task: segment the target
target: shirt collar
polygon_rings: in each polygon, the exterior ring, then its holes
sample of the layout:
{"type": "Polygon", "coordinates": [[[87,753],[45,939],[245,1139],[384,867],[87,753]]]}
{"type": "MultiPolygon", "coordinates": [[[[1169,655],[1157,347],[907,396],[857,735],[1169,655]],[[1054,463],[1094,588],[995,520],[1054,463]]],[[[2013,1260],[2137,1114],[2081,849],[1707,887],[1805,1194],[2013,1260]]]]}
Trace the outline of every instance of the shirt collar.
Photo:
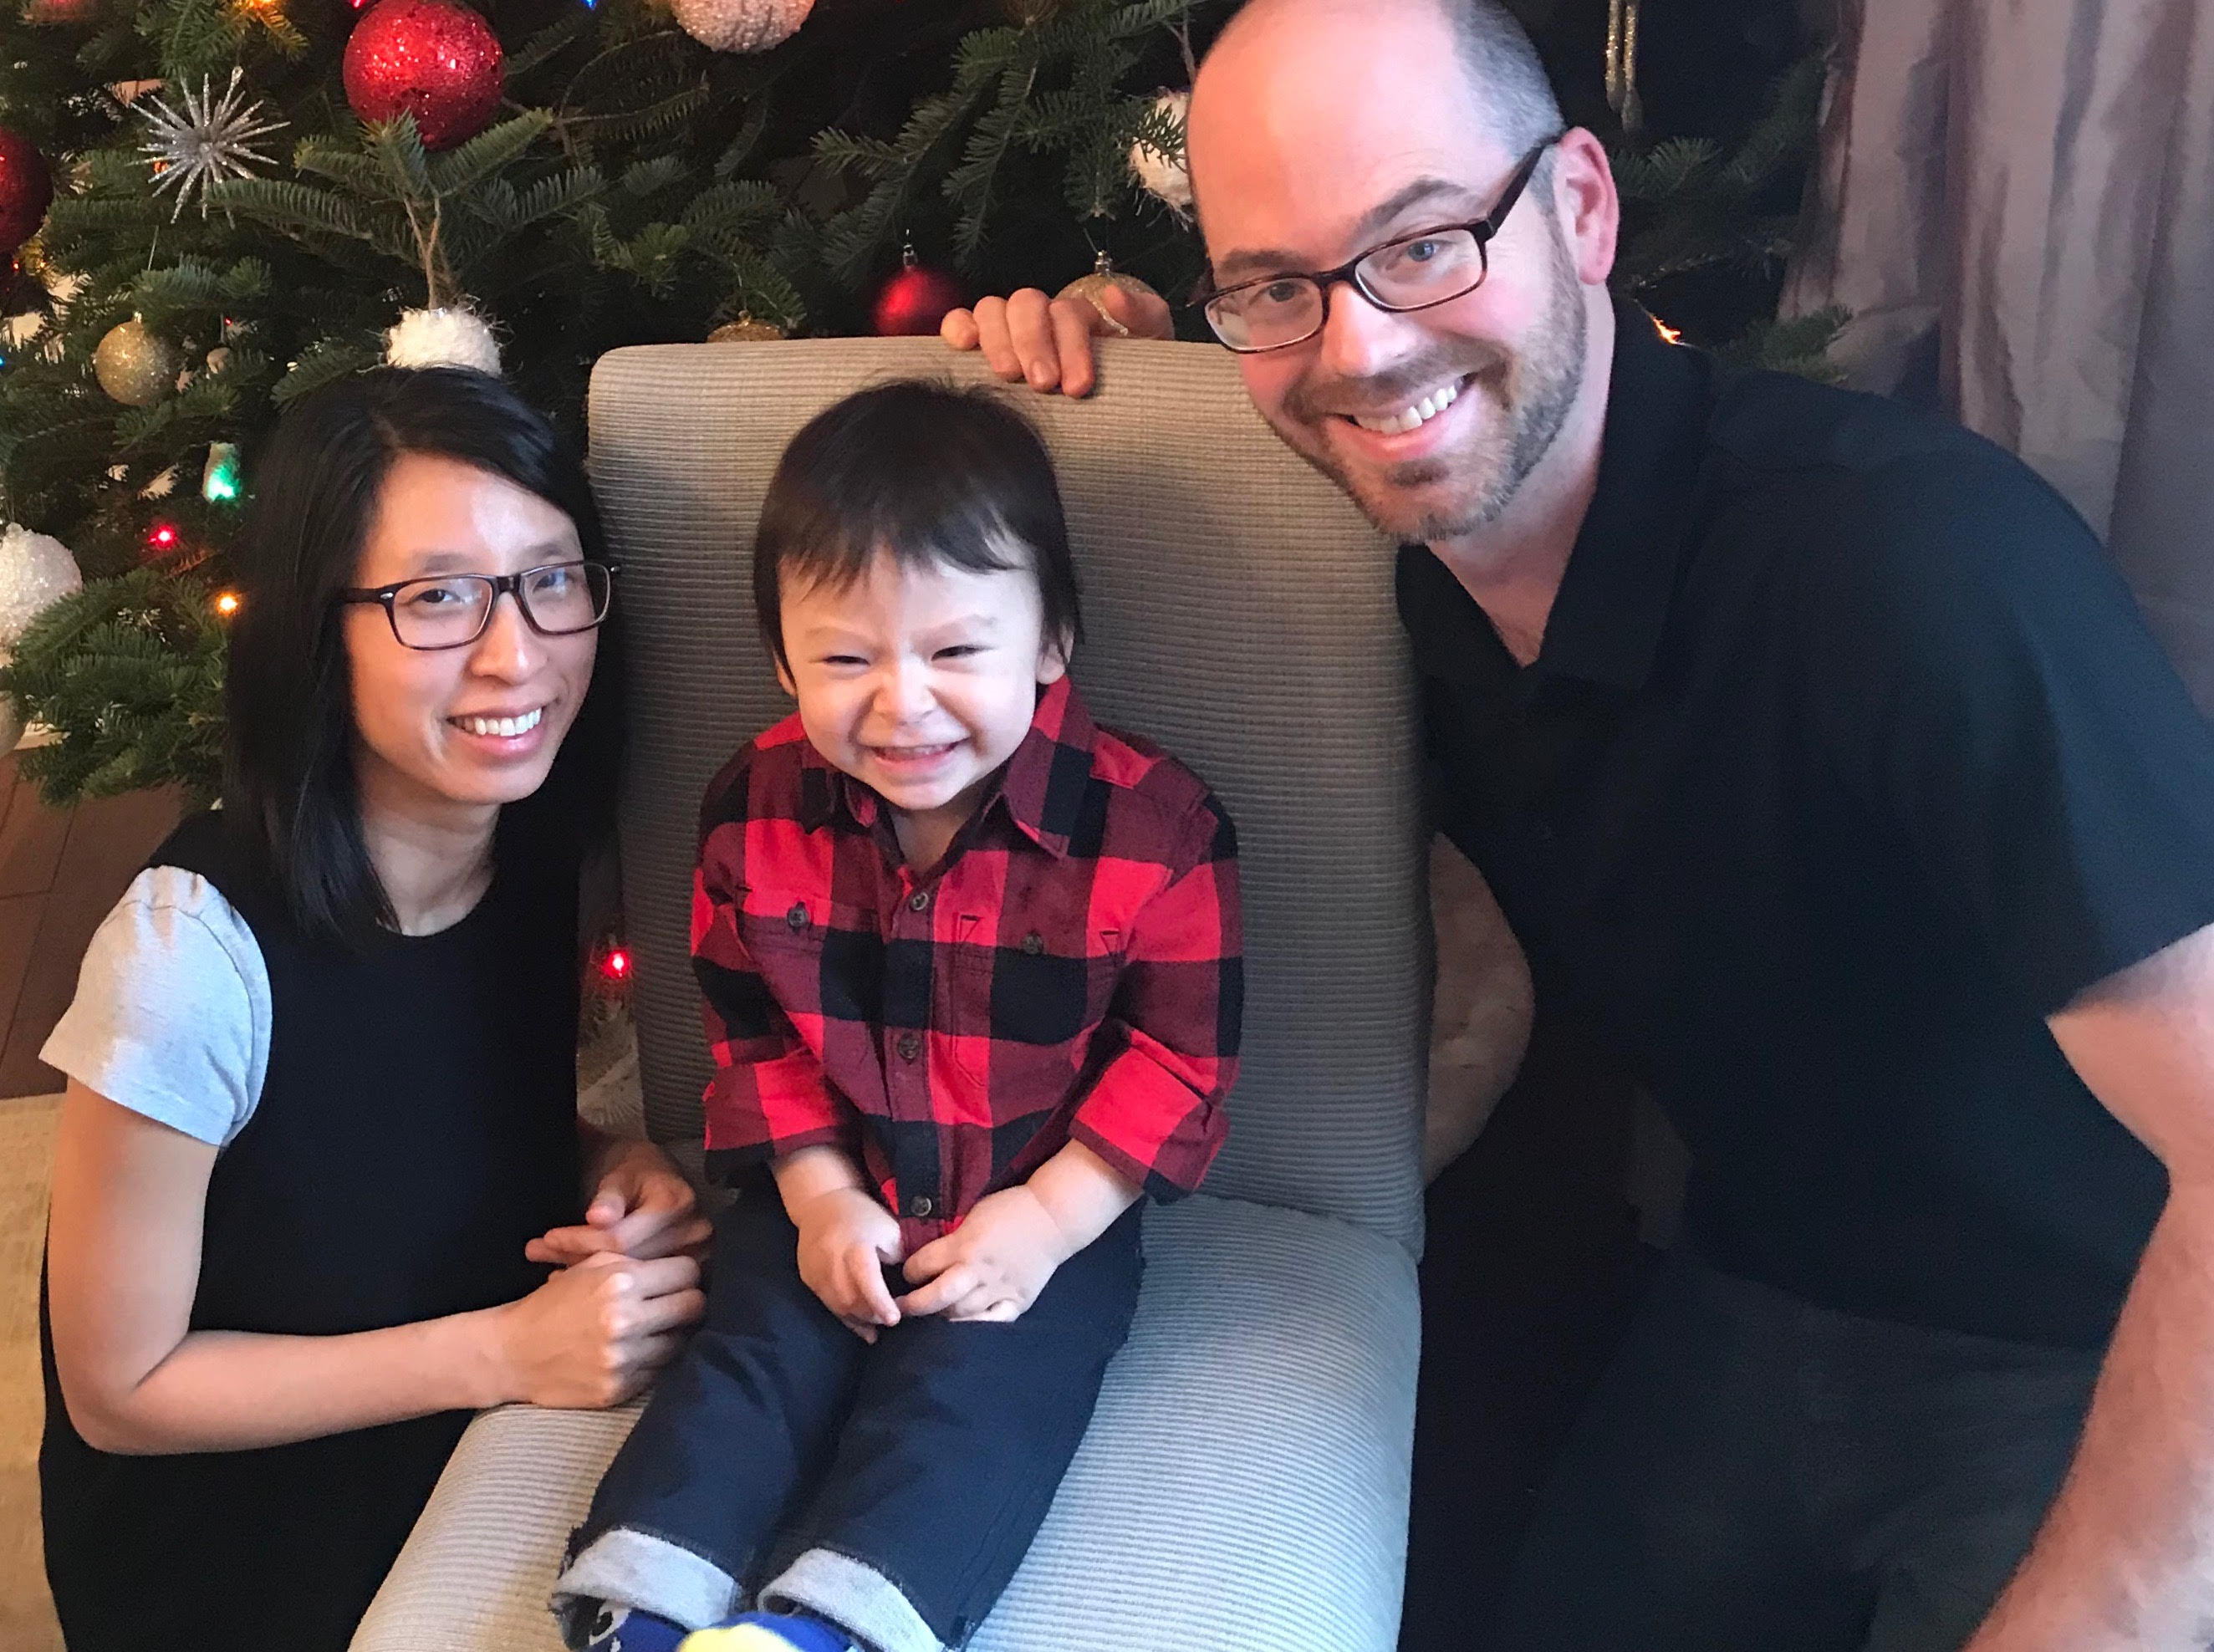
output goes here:
{"type": "MultiPolygon", "coordinates": [[[[1040,694],[1030,728],[976,811],[980,819],[999,806],[1022,832],[1053,855],[1065,856],[1089,780],[1097,727],[1067,674],[1040,694]]],[[[802,754],[801,824],[807,830],[827,825],[841,809],[861,830],[873,830],[880,815],[881,799],[869,786],[830,764],[809,742],[802,754]]]]}
{"type": "Polygon", "coordinates": [[[1706,437],[1712,364],[1703,352],[1665,342],[1652,316],[1634,304],[1616,301],[1616,339],[1597,483],[1548,619],[1536,667],[1542,675],[1574,677],[1629,690],[1644,685],[1658,652],[1692,518],[1706,437]]]}

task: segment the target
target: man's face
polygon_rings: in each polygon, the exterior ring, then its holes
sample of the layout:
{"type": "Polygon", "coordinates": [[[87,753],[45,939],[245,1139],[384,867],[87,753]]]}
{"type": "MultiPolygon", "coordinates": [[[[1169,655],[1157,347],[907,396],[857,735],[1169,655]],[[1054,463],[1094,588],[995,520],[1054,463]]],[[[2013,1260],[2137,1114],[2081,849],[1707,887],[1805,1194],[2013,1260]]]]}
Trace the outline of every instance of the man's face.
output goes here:
{"type": "MultiPolygon", "coordinates": [[[[1194,95],[1189,147],[1205,236],[1219,285],[1284,271],[1330,268],[1384,242],[1490,213],[1519,160],[1490,130],[1457,55],[1449,26],[1428,5],[1281,8],[1211,56],[1194,95]]],[[[1381,529],[1404,539],[1443,541],[1481,529],[1505,508],[1557,435],[1582,382],[1586,348],[1585,293],[1554,201],[1555,156],[1550,156],[1489,247],[1489,273],[1475,291],[1429,309],[1394,314],[1377,309],[1348,284],[1331,289],[1323,331],[1305,343],[1238,358],[1253,402],[1287,444],[1340,485],[1381,529]]]]}

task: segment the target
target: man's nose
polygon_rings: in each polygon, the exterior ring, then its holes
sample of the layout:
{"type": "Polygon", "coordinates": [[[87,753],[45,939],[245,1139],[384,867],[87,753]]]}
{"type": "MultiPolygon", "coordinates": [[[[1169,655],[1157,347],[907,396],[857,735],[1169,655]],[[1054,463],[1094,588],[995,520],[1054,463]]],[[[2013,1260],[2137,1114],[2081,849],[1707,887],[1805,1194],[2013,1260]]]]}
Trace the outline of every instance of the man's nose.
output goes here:
{"type": "Polygon", "coordinates": [[[1351,380],[1369,377],[1389,370],[1416,352],[1421,347],[1419,325],[1413,316],[1385,311],[1371,302],[1351,280],[1335,282],[1324,291],[1325,317],[1320,337],[1320,365],[1333,377],[1351,380]]]}

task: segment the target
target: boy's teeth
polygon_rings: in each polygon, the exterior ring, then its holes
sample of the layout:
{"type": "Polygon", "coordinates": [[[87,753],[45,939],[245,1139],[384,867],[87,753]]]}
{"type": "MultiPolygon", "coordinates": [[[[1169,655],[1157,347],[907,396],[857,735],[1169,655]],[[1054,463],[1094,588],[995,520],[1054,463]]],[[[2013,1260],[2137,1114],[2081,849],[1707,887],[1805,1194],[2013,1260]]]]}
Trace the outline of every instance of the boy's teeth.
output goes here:
{"type": "Polygon", "coordinates": [[[454,719],[466,731],[480,736],[514,737],[529,731],[537,726],[542,718],[542,707],[518,718],[491,719],[480,718],[467,718],[454,719]]]}
{"type": "Polygon", "coordinates": [[[1441,388],[1393,415],[1381,419],[1356,416],[1354,420],[1361,428],[1382,434],[1400,434],[1416,429],[1451,405],[1458,398],[1459,386],[1454,382],[1441,388]]]}

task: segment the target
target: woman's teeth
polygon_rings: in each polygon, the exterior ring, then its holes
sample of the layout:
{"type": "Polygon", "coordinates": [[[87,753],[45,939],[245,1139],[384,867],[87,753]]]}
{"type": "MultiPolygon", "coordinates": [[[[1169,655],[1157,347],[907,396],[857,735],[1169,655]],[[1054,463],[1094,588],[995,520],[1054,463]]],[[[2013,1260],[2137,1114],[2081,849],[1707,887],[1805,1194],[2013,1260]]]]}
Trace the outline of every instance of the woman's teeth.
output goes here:
{"type": "Polygon", "coordinates": [[[528,732],[538,725],[543,716],[543,707],[519,717],[496,719],[474,717],[452,719],[455,725],[467,731],[478,736],[511,737],[528,732]]]}
{"type": "Polygon", "coordinates": [[[1405,433],[1421,426],[1452,404],[1458,397],[1461,387],[1458,381],[1444,387],[1388,418],[1353,416],[1353,422],[1367,431],[1386,435],[1405,433]]]}

